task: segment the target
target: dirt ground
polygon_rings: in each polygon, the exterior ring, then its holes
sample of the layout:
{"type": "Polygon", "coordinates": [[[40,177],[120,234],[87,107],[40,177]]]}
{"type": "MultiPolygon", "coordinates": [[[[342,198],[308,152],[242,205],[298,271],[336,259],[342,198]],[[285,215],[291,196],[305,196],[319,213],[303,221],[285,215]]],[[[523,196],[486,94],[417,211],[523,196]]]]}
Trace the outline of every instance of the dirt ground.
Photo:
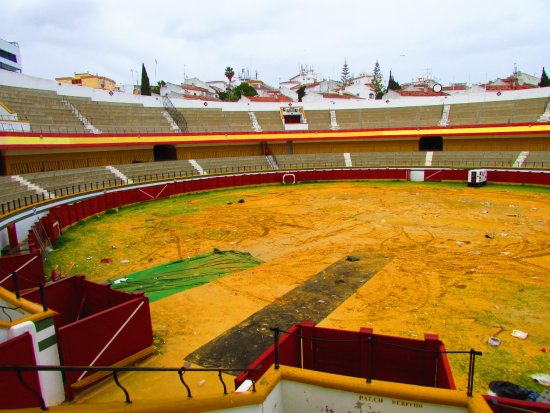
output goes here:
{"type": "MultiPolygon", "coordinates": [[[[261,265],[151,303],[153,327],[159,346],[159,353],[142,362],[144,366],[180,367],[188,355],[262,309],[329,266],[354,252],[392,255],[392,259],[321,322],[320,326],[351,330],[369,326],[377,333],[422,339],[425,332],[437,333],[449,350],[479,350],[484,354],[476,363],[475,392],[485,392],[491,380],[507,380],[541,391],[542,387],[528,377],[534,373],[550,373],[550,355],[541,350],[550,347],[550,189],[491,185],[481,188],[469,188],[464,184],[385,182],[350,182],[283,185],[242,188],[190,195],[124,208],[117,212],[89,220],[64,233],[64,244],[51,253],[50,262],[65,267],[74,262],[72,273],[84,273],[90,280],[104,281],[145,268],[206,252],[214,248],[246,251],[263,261],[261,265]],[[486,342],[492,335],[502,339],[501,347],[491,347],[486,342]],[[512,337],[512,329],[529,333],[525,340],[512,337]],[[112,264],[99,264],[103,257],[113,258],[112,264]]],[[[184,395],[184,389],[176,374],[162,373],[157,374],[129,373],[121,379],[134,399],[184,395]]],[[[79,394],[75,402],[123,400],[123,394],[110,381],[79,394]]],[[[194,394],[222,392],[221,384],[213,374],[189,372],[185,376],[194,394]]],[[[467,384],[468,355],[449,355],[457,387],[465,391],[467,384]]],[[[232,390],[232,376],[226,376],[228,388],[232,390]]]]}

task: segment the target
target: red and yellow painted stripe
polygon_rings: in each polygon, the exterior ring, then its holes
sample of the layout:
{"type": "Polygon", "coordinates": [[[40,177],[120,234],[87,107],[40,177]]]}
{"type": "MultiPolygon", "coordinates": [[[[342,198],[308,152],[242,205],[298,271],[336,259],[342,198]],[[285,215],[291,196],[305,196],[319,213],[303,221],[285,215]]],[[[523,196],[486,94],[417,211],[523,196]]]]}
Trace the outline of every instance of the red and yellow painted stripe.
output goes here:
{"type": "Polygon", "coordinates": [[[52,134],[0,132],[0,149],[79,147],[136,146],[165,144],[182,145],[248,143],[267,141],[267,142],[304,141],[327,141],[377,139],[385,140],[392,139],[414,139],[424,136],[463,137],[484,136],[538,136],[546,134],[550,137],[550,123],[534,124],[496,125],[449,127],[412,128],[402,129],[388,129],[329,131],[256,132],[234,133],[171,134],[52,134]]]}

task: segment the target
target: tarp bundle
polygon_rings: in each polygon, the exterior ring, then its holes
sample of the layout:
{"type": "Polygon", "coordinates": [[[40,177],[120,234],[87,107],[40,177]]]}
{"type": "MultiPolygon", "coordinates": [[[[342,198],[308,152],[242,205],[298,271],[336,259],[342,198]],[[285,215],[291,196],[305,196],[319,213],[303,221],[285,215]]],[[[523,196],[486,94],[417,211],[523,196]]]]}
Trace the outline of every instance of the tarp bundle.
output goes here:
{"type": "Polygon", "coordinates": [[[223,251],[215,248],[212,252],[195,256],[184,260],[179,260],[130,274],[122,278],[109,281],[113,289],[118,289],[128,292],[143,291],[151,302],[155,301],[176,293],[202,285],[223,276],[259,265],[261,262],[248,253],[231,250],[223,251]]]}

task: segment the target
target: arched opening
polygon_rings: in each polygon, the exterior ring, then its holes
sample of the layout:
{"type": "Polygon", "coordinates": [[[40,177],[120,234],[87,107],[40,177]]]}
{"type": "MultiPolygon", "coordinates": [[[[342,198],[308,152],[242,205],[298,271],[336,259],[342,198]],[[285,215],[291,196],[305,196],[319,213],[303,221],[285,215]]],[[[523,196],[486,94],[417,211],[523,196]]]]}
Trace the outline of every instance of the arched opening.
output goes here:
{"type": "Polygon", "coordinates": [[[421,137],[419,143],[419,151],[442,151],[443,149],[443,137],[439,136],[430,136],[426,137],[421,137]]]}
{"type": "Polygon", "coordinates": [[[154,147],[154,160],[157,161],[162,161],[177,160],[177,153],[176,149],[174,145],[157,145],[155,146],[154,147]]]}

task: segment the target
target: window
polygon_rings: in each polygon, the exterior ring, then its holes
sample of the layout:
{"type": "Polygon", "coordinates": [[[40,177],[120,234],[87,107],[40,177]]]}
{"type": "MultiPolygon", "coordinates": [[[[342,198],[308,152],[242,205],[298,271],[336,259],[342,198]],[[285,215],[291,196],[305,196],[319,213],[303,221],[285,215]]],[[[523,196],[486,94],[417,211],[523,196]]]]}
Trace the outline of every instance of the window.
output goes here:
{"type": "Polygon", "coordinates": [[[0,57],[11,61],[15,63],[17,63],[17,57],[16,55],[2,49],[0,49],[0,57]]]}

